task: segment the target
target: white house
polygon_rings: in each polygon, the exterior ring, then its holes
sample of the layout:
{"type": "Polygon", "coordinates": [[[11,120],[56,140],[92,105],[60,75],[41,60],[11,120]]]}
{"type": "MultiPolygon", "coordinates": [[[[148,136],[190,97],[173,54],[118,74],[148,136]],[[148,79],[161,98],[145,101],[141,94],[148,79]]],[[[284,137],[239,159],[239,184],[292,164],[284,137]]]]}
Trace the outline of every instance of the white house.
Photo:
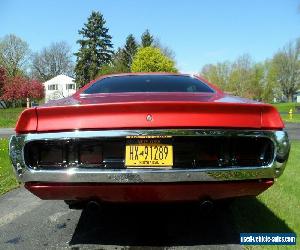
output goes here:
{"type": "Polygon", "coordinates": [[[296,92],[295,97],[295,101],[298,103],[300,103],[300,89],[296,92]]]}
{"type": "Polygon", "coordinates": [[[55,77],[43,83],[43,84],[45,88],[45,102],[47,102],[50,100],[54,100],[59,99],[70,96],[76,92],[76,84],[74,81],[74,79],[65,75],[59,75],[55,77]]]}

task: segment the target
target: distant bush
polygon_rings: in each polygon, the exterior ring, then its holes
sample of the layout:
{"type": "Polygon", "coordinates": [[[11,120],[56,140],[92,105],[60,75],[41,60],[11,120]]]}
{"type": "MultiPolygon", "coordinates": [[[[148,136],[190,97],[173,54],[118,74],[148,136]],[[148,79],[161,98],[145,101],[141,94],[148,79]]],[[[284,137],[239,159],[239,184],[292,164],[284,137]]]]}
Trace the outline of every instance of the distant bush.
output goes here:
{"type": "Polygon", "coordinates": [[[134,57],[131,68],[132,72],[176,72],[178,71],[175,66],[175,62],[171,59],[166,56],[161,52],[159,48],[149,47],[145,47],[139,49],[134,57]]]}

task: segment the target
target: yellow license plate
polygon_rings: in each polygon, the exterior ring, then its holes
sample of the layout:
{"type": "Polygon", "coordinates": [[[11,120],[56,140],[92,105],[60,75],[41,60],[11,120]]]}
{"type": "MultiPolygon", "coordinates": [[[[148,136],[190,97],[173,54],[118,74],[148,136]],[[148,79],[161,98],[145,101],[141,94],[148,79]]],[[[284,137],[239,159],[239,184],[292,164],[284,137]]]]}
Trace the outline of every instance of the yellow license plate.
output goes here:
{"type": "Polygon", "coordinates": [[[140,167],[144,168],[149,167],[173,167],[173,149],[172,145],[166,144],[131,144],[127,145],[126,144],[125,166],[130,167],[140,167]]]}

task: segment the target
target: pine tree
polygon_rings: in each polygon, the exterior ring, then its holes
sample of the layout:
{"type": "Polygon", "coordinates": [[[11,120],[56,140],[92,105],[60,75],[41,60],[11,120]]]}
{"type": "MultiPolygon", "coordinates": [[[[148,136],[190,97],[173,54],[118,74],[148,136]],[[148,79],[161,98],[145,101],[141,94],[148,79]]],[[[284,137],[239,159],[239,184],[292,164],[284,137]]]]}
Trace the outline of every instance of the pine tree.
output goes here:
{"type": "Polygon", "coordinates": [[[153,45],[154,39],[153,37],[150,33],[148,29],[146,29],[146,31],[142,34],[141,39],[141,46],[144,47],[148,47],[153,45]]]}
{"type": "Polygon", "coordinates": [[[96,77],[99,71],[102,66],[110,63],[112,58],[113,52],[113,46],[111,42],[112,37],[108,33],[109,29],[105,27],[106,22],[103,16],[100,12],[93,11],[87,22],[81,30],[79,30],[79,34],[84,37],[76,42],[80,44],[80,50],[75,54],[77,57],[75,69],[75,73],[76,77],[75,81],[81,86],[87,83],[96,77]]]}
{"type": "Polygon", "coordinates": [[[124,47],[120,53],[121,53],[121,58],[122,64],[126,67],[128,72],[130,71],[131,65],[134,57],[137,51],[138,47],[138,45],[133,35],[131,34],[126,38],[126,42],[124,47]]]}
{"type": "Polygon", "coordinates": [[[123,49],[119,48],[118,48],[116,52],[113,54],[112,58],[112,62],[101,67],[98,73],[98,77],[99,76],[107,74],[110,74],[125,73],[129,72],[128,68],[124,63],[124,54],[123,49]]]}

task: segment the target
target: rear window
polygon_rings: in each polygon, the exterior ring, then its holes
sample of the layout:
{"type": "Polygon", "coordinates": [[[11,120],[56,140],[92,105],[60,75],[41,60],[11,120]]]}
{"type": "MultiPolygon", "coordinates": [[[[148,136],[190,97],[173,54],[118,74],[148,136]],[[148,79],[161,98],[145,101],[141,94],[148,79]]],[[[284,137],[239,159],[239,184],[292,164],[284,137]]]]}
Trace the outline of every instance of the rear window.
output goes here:
{"type": "Polygon", "coordinates": [[[190,76],[178,75],[128,75],[124,76],[117,76],[109,77],[102,79],[98,81],[93,84],[82,93],[86,94],[109,93],[136,92],[195,92],[193,93],[202,92],[207,92],[211,93],[214,92],[210,87],[198,79],[190,76]]]}

